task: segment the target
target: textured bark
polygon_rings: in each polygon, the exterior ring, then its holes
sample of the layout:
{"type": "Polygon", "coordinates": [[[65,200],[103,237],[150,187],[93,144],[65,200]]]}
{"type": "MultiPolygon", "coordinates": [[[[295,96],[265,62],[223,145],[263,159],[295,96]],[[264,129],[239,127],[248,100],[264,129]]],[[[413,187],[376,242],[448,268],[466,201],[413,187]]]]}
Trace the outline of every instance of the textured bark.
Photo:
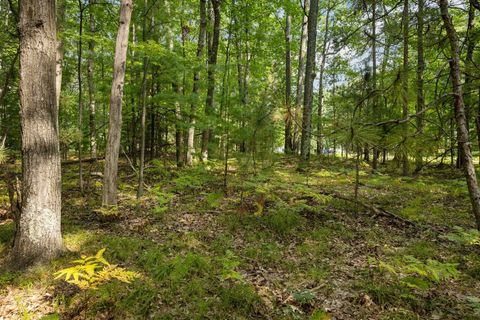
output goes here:
{"type": "MultiPolygon", "coordinates": [[[[193,160],[195,153],[194,141],[195,133],[195,115],[197,107],[198,95],[200,84],[200,68],[196,68],[194,73],[193,82],[193,87],[192,91],[194,96],[195,101],[191,104],[190,111],[190,126],[188,130],[186,164],[190,166],[193,165],[193,160]]],[[[196,54],[197,60],[203,67],[203,63],[202,59],[204,50],[206,34],[207,23],[206,14],[206,6],[207,0],[200,0],[200,24],[196,54]]]]}
{"type": "Polygon", "coordinates": [[[212,133],[211,121],[210,117],[214,114],[215,75],[215,71],[217,60],[219,43],[220,33],[220,21],[221,17],[220,10],[220,6],[221,0],[210,0],[212,5],[214,20],[212,40],[211,46],[209,46],[208,75],[207,94],[205,110],[205,114],[207,118],[207,128],[204,129],[202,133],[202,140],[201,153],[202,161],[208,161],[208,148],[212,133]]]}
{"type": "Polygon", "coordinates": [[[476,221],[477,227],[480,231],[480,192],[477,181],[477,178],[471,152],[468,131],[466,122],[465,107],[463,99],[463,92],[461,80],[460,63],[460,53],[458,37],[451,18],[448,11],[448,0],[439,0],[441,14],[444,24],[451,49],[450,70],[454,99],[455,116],[457,127],[457,138],[462,150],[463,166],[472,206],[474,216],[476,221]]]}
{"type": "MultiPolygon", "coordinates": [[[[88,79],[89,103],[89,110],[90,144],[91,158],[97,158],[97,141],[96,118],[96,101],[95,96],[94,73],[95,44],[93,38],[88,41],[89,56],[88,57],[88,67],[87,71],[88,79]]],[[[96,2],[96,0],[90,0],[89,17],[89,30],[91,38],[95,33],[95,18],[93,12],[92,7],[96,2]]]]}
{"type": "Polygon", "coordinates": [[[117,35],[115,53],[113,72],[113,77],[110,102],[109,129],[106,150],[106,154],[104,174],[104,180],[102,204],[105,206],[115,206],[117,203],[117,186],[118,164],[121,136],[122,114],[122,102],[128,43],[129,28],[132,12],[132,0],[122,0],[121,2],[119,27],[117,35]]]}
{"type": "MultiPolygon", "coordinates": [[[[403,59],[402,82],[402,107],[403,119],[408,121],[408,106],[409,102],[408,93],[408,86],[409,54],[408,46],[409,24],[409,4],[408,0],[404,0],[404,4],[402,17],[403,39],[403,59]]],[[[405,149],[402,156],[402,172],[404,176],[409,175],[409,164],[408,153],[405,149]]],[[[408,131],[409,125],[407,121],[403,125],[403,142],[405,146],[408,137],[408,131]]]]}
{"type": "Polygon", "coordinates": [[[305,76],[304,102],[302,127],[301,148],[301,156],[303,161],[308,160],[310,155],[311,129],[311,122],[313,98],[313,83],[315,75],[314,70],[316,47],[316,41],[318,6],[318,0],[311,0],[308,21],[308,32],[307,51],[305,76]]]}
{"type": "Polygon", "coordinates": [[[23,266],[48,260],[58,255],[63,249],[61,233],[61,179],[60,158],[58,134],[58,114],[56,104],[56,37],[55,0],[22,0],[20,4],[20,18],[19,23],[20,39],[20,94],[22,137],[22,169],[23,173],[21,213],[18,222],[13,251],[13,263],[19,266],[23,266]]]}
{"type": "Polygon", "coordinates": [[[292,120],[291,95],[291,56],[291,16],[287,14],[285,20],[285,44],[286,48],[285,63],[285,75],[286,79],[285,92],[285,103],[287,111],[285,122],[285,131],[284,150],[287,154],[293,152],[292,135],[292,120]]]}
{"type": "MultiPolygon", "coordinates": [[[[422,137],[424,130],[424,117],[423,113],[419,114],[425,107],[424,86],[424,71],[425,69],[424,52],[424,0],[418,0],[417,25],[417,96],[416,111],[418,115],[416,118],[417,132],[417,137],[422,137]]],[[[416,157],[415,161],[416,165],[416,170],[417,172],[421,170],[423,166],[423,156],[422,152],[419,147],[416,152],[416,157]]]]}
{"type": "Polygon", "coordinates": [[[325,20],[325,25],[321,57],[319,76],[319,90],[318,112],[317,135],[317,140],[316,138],[317,146],[317,151],[316,149],[318,155],[322,154],[323,144],[322,133],[323,135],[322,129],[323,125],[322,124],[323,111],[324,89],[324,75],[326,60],[326,52],[329,33],[329,28],[330,14],[331,8],[329,2],[325,20]]]}
{"type": "MultiPolygon", "coordinates": [[[[301,33],[299,54],[298,61],[296,93],[295,108],[294,116],[296,124],[300,122],[301,114],[301,109],[303,94],[302,96],[305,80],[305,57],[307,49],[308,31],[307,24],[308,26],[308,12],[310,5],[310,0],[304,0],[304,4],[303,7],[305,12],[303,16],[301,33]]],[[[293,149],[298,150],[298,137],[301,131],[298,125],[294,126],[293,149]]]]}

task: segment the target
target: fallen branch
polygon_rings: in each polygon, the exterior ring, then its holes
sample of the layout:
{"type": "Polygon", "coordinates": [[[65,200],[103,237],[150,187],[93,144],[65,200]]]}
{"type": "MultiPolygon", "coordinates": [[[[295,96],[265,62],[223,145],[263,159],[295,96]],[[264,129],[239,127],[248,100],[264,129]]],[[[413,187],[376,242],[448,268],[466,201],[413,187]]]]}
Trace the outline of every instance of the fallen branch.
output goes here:
{"type": "MultiPolygon", "coordinates": [[[[98,158],[94,158],[82,159],[82,163],[89,163],[96,162],[96,161],[105,159],[105,157],[96,157],[98,158]]],[[[62,165],[68,165],[77,164],[80,162],[77,160],[66,160],[61,162],[62,165]]]]}

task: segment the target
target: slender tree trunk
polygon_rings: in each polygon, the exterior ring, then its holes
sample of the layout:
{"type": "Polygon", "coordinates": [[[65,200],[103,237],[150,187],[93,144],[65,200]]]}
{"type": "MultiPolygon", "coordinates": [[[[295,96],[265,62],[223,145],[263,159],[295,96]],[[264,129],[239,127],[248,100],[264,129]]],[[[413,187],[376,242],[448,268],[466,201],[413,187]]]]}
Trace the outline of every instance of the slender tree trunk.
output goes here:
{"type": "Polygon", "coordinates": [[[22,167],[23,175],[21,212],[17,226],[12,256],[14,265],[22,266],[48,260],[58,255],[63,249],[61,230],[61,175],[58,130],[58,114],[56,104],[56,41],[55,0],[21,0],[20,5],[19,29],[20,33],[20,94],[22,137],[22,167]]]}
{"type": "MultiPolygon", "coordinates": [[[[139,178],[137,192],[137,199],[141,199],[143,192],[144,177],[145,159],[146,121],[146,116],[147,82],[148,58],[144,52],[143,63],[142,81],[141,106],[141,134],[140,155],[140,159],[139,178]]],[[[143,24],[142,33],[142,40],[145,44],[146,40],[146,28],[147,10],[148,0],[144,0],[143,24]]]]}
{"type": "Polygon", "coordinates": [[[316,47],[316,33],[318,9],[318,0],[311,0],[310,5],[308,21],[308,30],[307,57],[305,73],[304,105],[303,112],[302,134],[301,143],[301,156],[303,161],[308,161],[310,154],[311,130],[311,122],[313,98],[313,83],[315,75],[314,70],[316,47]]]}
{"type": "Polygon", "coordinates": [[[292,138],[292,120],[291,95],[291,77],[292,79],[291,72],[291,16],[286,13],[285,24],[285,44],[286,48],[285,65],[285,75],[286,79],[285,92],[285,103],[287,111],[285,122],[285,130],[284,151],[287,155],[293,151],[292,138]]]}
{"type": "Polygon", "coordinates": [[[198,99],[198,95],[200,84],[200,70],[204,65],[204,61],[202,60],[205,43],[206,35],[207,22],[206,13],[206,7],[207,0],[199,0],[200,8],[200,25],[198,39],[196,56],[197,58],[197,62],[201,66],[196,67],[194,72],[193,83],[193,88],[194,102],[192,102],[190,109],[190,126],[188,130],[187,147],[186,164],[190,166],[193,165],[193,160],[195,153],[194,139],[195,137],[195,115],[197,107],[198,99]]]}
{"type": "Polygon", "coordinates": [[[78,103],[79,107],[78,120],[79,138],[78,145],[78,152],[79,180],[79,185],[80,191],[83,195],[84,190],[83,171],[82,159],[83,157],[83,114],[84,110],[83,93],[83,89],[81,69],[83,48],[82,49],[83,41],[83,22],[84,6],[82,0],[78,0],[79,9],[80,13],[79,20],[79,36],[78,45],[77,68],[78,94],[78,103]]]}
{"type": "MultiPolygon", "coordinates": [[[[88,63],[88,79],[89,101],[90,108],[89,109],[90,138],[90,145],[91,157],[95,159],[97,158],[97,147],[96,112],[96,101],[95,97],[94,74],[95,45],[94,39],[90,39],[88,43],[89,52],[88,63]]],[[[96,2],[96,0],[90,0],[89,5],[90,5],[89,12],[89,26],[90,38],[95,34],[95,18],[93,12],[93,6],[96,2]]]]}
{"type": "MultiPolygon", "coordinates": [[[[402,17],[403,39],[403,59],[402,82],[402,105],[403,119],[408,120],[408,106],[409,102],[408,93],[408,83],[409,79],[408,75],[409,67],[409,52],[408,48],[409,24],[409,0],[404,0],[404,4],[402,17]]],[[[403,142],[404,148],[402,158],[402,172],[404,176],[409,175],[409,164],[408,153],[406,144],[408,137],[408,131],[409,125],[407,121],[403,125],[403,142]]]]}
{"type": "Polygon", "coordinates": [[[214,21],[212,41],[211,47],[209,47],[208,79],[207,92],[205,111],[205,115],[207,118],[207,128],[204,129],[202,133],[202,161],[208,161],[208,150],[211,137],[213,131],[211,125],[211,118],[214,113],[215,76],[215,71],[217,60],[219,43],[220,33],[220,18],[221,20],[220,8],[221,0],[210,0],[213,8],[214,21]]]}
{"type": "MultiPolygon", "coordinates": [[[[417,25],[417,97],[416,112],[419,113],[425,108],[424,85],[424,81],[423,76],[425,67],[424,54],[424,45],[423,41],[424,33],[424,4],[425,0],[418,0],[417,25]]],[[[424,118],[423,114],[418,114],[416,118],[417,132],[417,138],[421,138],[423,136],[424,126],[424,118]]],[[[422,169],[423,165],[423,154],[419,147],[416,152],[416,172],[418,172],[422,169]]]]}
{"type": "Polygon", "coordinates": [[[317,155],[321,155],[323,148],[323,140],[322,136],[323,134],[322,130],[323,126],[322,123],[323,111],[324,89],[324,75],[326,60],[326,52],[329,33],[329,24],[331,7],[329,2],[328,4],[328,8],[326,13],[324,34],[322,46],[322,50],[320,66],[319,77],[318,113],[317,134],[316,145],[317,143],[317,155]]]}
{"type": "Polygon", "coordinates": [[[449,60],[454,98],[455,115],[457,126],[457,139],[462,148],[463,165],[474,216],[476,221],[477,227],[480,231],[480,191],[478,186],[476,173],[472,158],[466,121],[465,108],[462,88],[460,66],[460,51],[458,41],[458,37],[451,18],[448,11],[448,0],[439,0],[441,14],[450,44],[451,50],[451,59],[449,60]]]}
{"type": "Polygon", "coordinates": [[[119,27],[117,35],[115,53],[113,72],[113,78],[110,102],[110,115],[108,136],[106,150],[104,176],[103,197],[102,202],[104,206],[115,206],[117,203],[117,186],[118,164],[121,136],[122,114],[122,102],[126,63],[128,44],[129,26],[132,13],[132,0],[122,0],[121,2],[119,27]]]}
{"type": "Polygon", "coordinates": [[[64,29],[65,13],[66,7],[65,0],[58,0],[57,3],[58,8],[57,9],[57,33],[56,56],[56,102],[57,110],[59,107],[62,82],[63,65],[64,49],[63,35],[61,34],[64,29]]]}
{"type": "MultiPolygon", "coordinates": [[[[377,45],[377,30],[376,26],[377,22],[377,4],[376,0],[372,0],[372,7],[372,42],[372,105],[373,119],[375,120],[379,119],[377,84],[377,45]]],[[[378,162],[379,152],[377,146],[373,145],[373,154],[372,169],[375,170],[378,168],[378,162]]]]}
{"type": "MultiPolygon", "coordinates": [[[[304,0],[304,12],[302,24],[299,55],[298,62],[297,84],[296,89],[295,112],[294,119],[295,117],[295,124],[300,123],[301,115],[301,108],[303,95],[303,91],[305,80],[305,58],[307,50],[308,30],[308,12],[310,5],[310,0],[304,0]]],[[[295,125],[294,128],[293,147],[296,152],[298,149],[298,138],[302,129],[297,125],[295,125]]]]}

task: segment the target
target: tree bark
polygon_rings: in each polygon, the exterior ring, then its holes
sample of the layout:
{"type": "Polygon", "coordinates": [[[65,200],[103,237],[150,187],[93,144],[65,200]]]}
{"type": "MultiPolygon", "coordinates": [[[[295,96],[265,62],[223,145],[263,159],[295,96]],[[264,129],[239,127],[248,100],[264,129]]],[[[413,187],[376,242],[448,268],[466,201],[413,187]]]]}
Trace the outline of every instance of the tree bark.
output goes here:
{"type": "Polygon", "coordinates": [[[58,129],[58,114],[56,104],[56,27],[55,0],[22,0],[20,4],[19,28],[20,34],[20,94],[22,137],[22,169],[23,173],[21,213],[18,221],[12,257],[14,265],[23,266],[48,260],[55,257],[62,252],[63,246],[61,232],[61,174],[58,129]]]}
{"type": "Polygon", "coordinates": [[[322,155],[323,146],[322,131],[323,127],[322,123],[323,111],[324,89],[324,76],[326,60],[326,52],[329,33],[329,29],[330,13],[331,9],[329,2],[328,6],[325,19],[325,25],[321,57],[319,76],[318,112],[317,135],[316,141],[317,147],[317,155],[322,155]]]}
{"type": "Polygon", "coordinates": [[[476,221],[477,227],[480,231],[480,191],[478,185],[470,147],[468,131],[466,122],[465,107],[463,99],[463,92],[461,80],[460,63],[460,51],[458,41],[458,37],[451,18],[448,11],[448,0],[439,0],[441,14],[444,24],[451,49],[451,59],[449,60],[454,99],[455,116],[457,127],[457,136],[458,142],[461,146],[462,150],[463,166],[472,206],[474,216],[476,221]]]}
{"type": "Polygon", "coordinates": [[[285,90],[285,103],[287,111],[285,122],[285,130],[284,151],[287,155],[293,151],[292,136],[292,120],[291,95],[291,77],[291,36],[291,16],[286,13],[285,24],[285,48],[286,52],[285,59],[285,77],[286,81],[285,90]]]}
{"type": "Polygon", "coordinates": [[[121,2],[119,27],[117,35],[115,53],[113,72],[113,78],[110,102],[109,129],[106,150],[106,154],[104,174],[104,180],[102,204],[105,206],[113,206],[117,205],[117,188],[118,162],[121,136],[122,114],[122,102],[128,44],[129,27],[132,13],[132,0],[122,0],[121,2]]]}
{"type": "Polygon", "coordinates": [[[83,41],[83,22],[84,6],[82,0],[78,0],[79,10],[79,33],[77,63],[77,70],[78,92],[78,107],[79,105],[78,114],[78,125],[79,135],[78,148],[78,152],[79,180],[79,185],[80,191],[83,195],[84,190],[83,173],[82,157],[83,157],[83,116],[84,109],[82,77],[81,70],[83,47],[82,49],[83,41]]]}
{"type": "MultiPolygon", "coordinates": [[[[299,54],[298,61],[296,94],[295,103],[295,111],[294,113],[295,123],[299,123],[301,116],[302,95],[305,81],[305,57],[307,49],[308,31],[307,24],[308,26],[308,12],[310,5],[310,0],[304,0],[304,6],[303,4],[304,13],[302,23],[299,54]]],[[[296,152],[298,149],[298,137],[300,134],[301,129],[298,125],[294,126],[293,141],[293,148],[296,152]]]]}
{"type": "MultiPolygon", "coordinates": [[[[89,110],[90,139],[90,149],[92,158],[97,158],[97,141],[96,118],[96,101],[95,96],[94,73],[95,45],[95,41],[91,38],[88,42],[89,53],[88,62],[88,80],[89,102],[90,107],[89,110]]],[[[95,18],[93,12],[93,6],[96,2],[96,0],[89,0],[90,9],[89,16],[89,26],[90,38],[95,34],[95,18]]]]}
{"type": "MultiPolygon", "coordinates": [[[[424,130],[424,117],[423,113],[419,114],[425,107],[424,86],[424,72],[425,68],[424,53],[424,4],[425,0],[418,0],[417,25],[417,98],[416,111],[418,115],[416,118],[417,132],[417,137],[422,137],[424,130]]],[[[415,161],[416,165],[416,172],[418,172],[422,169],[423,165],[423,155],[421,149],[417,148],[415,161]]]]}
{"type": "Polygon", "coordinates": [[[215,71],[217,60],[219,43],[220,33],[220,18],[221,20],[220,8],[221,0],[210,0],[213,8],[214,21],[212,43],[209,49],[208,74],[207,96],[206,100],[205,113],[207,126],[202,133],[202,144],[201,153],[202,161],[208,161],[208,149],[211,136],[213,131],[211,125],[211,118],[214,113],[214,104],[215,82],[215,71]]]}
{"type": "Polygon", "coordinates": [[[313,98],[313,83],[315,75],[314,70],[316,47],[316,41],[318,6],[318,0],[311,0],[310,5],[308,21],[308,30],[307,57],[305,73],[304,105],[303,112],[302,134],[301,143],[301,156],[303,161],[308,161],[310,154],[311,130],[311,122],[313,98]]]}
{"type": "MultiPolygon", "coordinates": [[[[194,141],[195,135],[195,115],[197,107],[198,97],[198,93],[200,85],[200,72],[201,68],[197,67],[194,72],[193,83],[193,88],[194,102],[192,102],[190,109],[190,126],[188,130],[187,147],[186,163],[189,167],[193,165],[193,160],[195,153],[194,141]]],[[[203,67],[204,63],[202,60],[205,43],[207,23],[206,14],[206,6],[207,0],[200,0],[200,24],[196,54],[197,60],[203,67]]]]}
{"type": "MultiPolygon", "coordinates": [[[[377,4],[376,0],[372,0],[372,7],[372,42],[372,107],[373,117],[376,122],[380,118],[378,112],[378,105],[377,82],[377,45],[377,30],[376,26],[377,14],[377,4]]],[[[373,145],[373,154],[372,169],[375,170],[378,168],[378,162],[379,152],[377,146],[373,145]]]]}
{"type": "Polygon", "coordinates": [[[58,7],[57,16],[57,25],[56,23],[57,30],[57,34],[56,57],[56,103],[57,109],[59,108],[62,80],[63,68],[64,46],[63,37],[62,33],[64,29],[65,13],[66,7],[65,0],[57,0],[58,7]]]}
{"type": "MultiPolygon", "coordinates": [[[[408,94],[408,83],[409,79],[408,75],[409,65],[409,52],[408,48],[409,42],[408,43],[409,27],[409,0],[404,0],[404,4],[402,17],[403,39],[403,59],[402,82],[402,105],[403,119],[408,120],[408,108],[409,101],[408,94]]],[[[406,144],[408,137],[408,127],[409,129],[408,121],[403,124],[403,146],[404,148],[402,158],[402,172],[404,176],[409,175],[409,164],[408,153],[406,149],[406,144]]]]}

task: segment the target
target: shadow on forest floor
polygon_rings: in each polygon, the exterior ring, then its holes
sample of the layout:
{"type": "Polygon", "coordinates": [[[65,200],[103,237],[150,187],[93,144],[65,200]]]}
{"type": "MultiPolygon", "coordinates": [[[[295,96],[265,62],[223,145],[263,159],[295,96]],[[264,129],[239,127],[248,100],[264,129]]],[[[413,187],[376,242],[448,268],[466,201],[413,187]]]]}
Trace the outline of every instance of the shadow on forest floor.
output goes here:
{"type": "MultiPolygon", "coordinates": [[[[147,193],[139,202],[135,198],[135,179],[127,166],[123,167],[118,210],[100,210],[101,181],[92,176],[87,195],[82,198],[78,192],[75,166],[65,166],[63,178],[63,233],[68,254],[46,266],[34,267],[25,272],[5,271],[0,274],[0,319],[125,319],[376,319],[478,319],[480,310],[480,235],[470,230],[473,226],[466,187],[461,175],[448,169],[405,178],[383,172],[371,173],[367,165],[362,166],[359,200],[370,205],[385,209],[413,223],[408,225],[389,216],[375,214],[351,202],[336,198],[335,193],[351,199],[354,191],[353,163],[315,158],[306,172],[298,173],[295,158],[283,158],[252,175],[233,162],[229,165],[228,190],[223,190],[222,164],[213,162],[206,166],[176,169],[156,160],[150,163],[146,173],[147,193]],[[83,291],[61,280],[54,280],[54,272],[69,266],[69,262],[83,255],[92,255],[106,247],[105,257],[111,262],[140,274],[140,278],[128,284],[112,280],[96,288],[83,291]]],[[[13,222],[5,221],[0,226],[0,249],[2,257],[8,254],[14,233],[13,222]]]]}

